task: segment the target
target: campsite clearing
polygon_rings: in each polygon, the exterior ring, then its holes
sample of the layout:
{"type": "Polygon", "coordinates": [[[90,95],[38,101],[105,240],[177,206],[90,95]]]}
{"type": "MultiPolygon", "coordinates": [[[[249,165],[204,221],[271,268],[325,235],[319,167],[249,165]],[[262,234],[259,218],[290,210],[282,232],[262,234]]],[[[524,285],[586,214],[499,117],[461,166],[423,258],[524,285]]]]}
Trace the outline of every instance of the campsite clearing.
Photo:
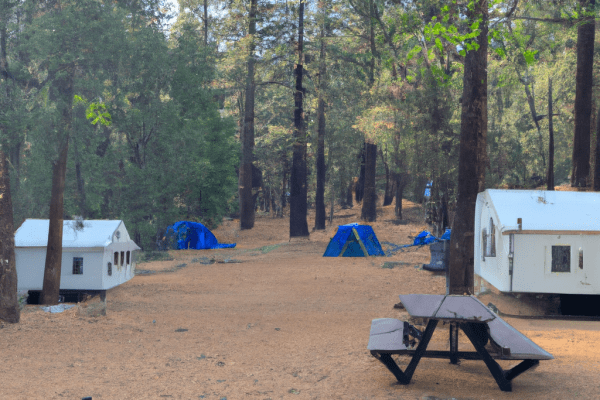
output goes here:
{"type": "MultiPolygon", "coordinates": [[[[258,215],[253,230],[240,231],[238,221],[227,221],[213,232],[222,243],[238,243],[235,249],[169,251],[174,260],[149,262],[138,265],[138,269],[163,273],[141,275],[107,292],[107,316],[87,317],[76,308],[57,314],[44,313],[38,306],[26,306],[19,324],[0,324],[0,356],[0,399],[80,399],[87,396],[97,399],[397,399],[513,399],[515,395],[527,399],[594,398],[600,390],[598,375],[600,368],[600,322],[583,322],[507,319],[508,322],[556,358],[513,380],[513,394],[500,392],[485,365],[479,361],[464,361],[456,367],[445,360],[429,360],[418,367],[412,383],[404,387],[366,350],[372,318],[408,318],[406,311],[393,308],[402,293],[444,294],[445,278],[419,268],[431,259],[428,247],[411,247],[390,257],[323,257],[323,253],[338,225],[358,222],[359,208],[338,211],[325,232],[311,232],[310,240],[296,239],[289,241],[289,220],[258,215]]],[[[405,223],[393,224],[393,207],[378,208],[378,222],[371,224],[381,243],[410,244],[413,236],[424,229],[422,208],[404,202],[405,223]]],[[[491,302],[505,313],[518,314],[540,313],[538,306],[514,297],[490,293],[479,297],[484,304],[491,302]]],[[[432,338],[430,349],[444,349],[448,334],[441,325],[432,338]]],[[[460,345],[470,351],[468,339],[461,335],[460,345]]],[[[402,367],[409,361],[407,357],[398,359],[402,367]]],[[[512,364],[502,361],[504,368],[512,364]]]]}

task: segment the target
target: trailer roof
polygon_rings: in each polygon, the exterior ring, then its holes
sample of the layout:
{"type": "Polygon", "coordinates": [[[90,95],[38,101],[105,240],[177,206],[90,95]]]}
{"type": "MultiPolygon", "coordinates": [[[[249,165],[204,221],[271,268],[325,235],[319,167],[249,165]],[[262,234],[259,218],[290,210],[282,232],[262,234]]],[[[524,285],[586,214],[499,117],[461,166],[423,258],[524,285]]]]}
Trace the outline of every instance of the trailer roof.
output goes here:
{"type": "Polygon", "coordinates": [[[600,233],[600,193],[594,192],[553,191],[535,190],[516,190],[488,189],[481,194],[487,194],[499,218],[499,227],[501,231],[518,230],[517,219],[522,218],[522,233],[528,233],[525,231],[544,231],[548,233],[556,231],[577,231],[582,234],[600,233]]]}
{"type": "MultiPolygon", "coordinates": [[[[75,220],[63,220],[63,247],[79,247],[84,248],[105,247],[112,243],[112,237],[121,224],[122,220],[83,220],[83,229],[75,229],[75,220]]],[[[47,247],[49,225],[49,220],[45,219],[26,219],[15,233],[15,247],[47,247]]],[[[125,231],[120,234],[126,234],[125,231]]]]}

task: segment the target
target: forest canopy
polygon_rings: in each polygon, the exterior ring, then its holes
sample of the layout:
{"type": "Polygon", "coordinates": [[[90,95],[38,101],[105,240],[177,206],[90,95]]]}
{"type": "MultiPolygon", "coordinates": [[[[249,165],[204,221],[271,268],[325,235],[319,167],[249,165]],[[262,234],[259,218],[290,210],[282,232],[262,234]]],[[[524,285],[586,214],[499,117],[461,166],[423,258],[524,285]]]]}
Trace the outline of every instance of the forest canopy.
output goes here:
{"type": "MultiPolygon", "coordinates": [[[[366,151],[374,144],[374,189],[387,205],[397,196],[421,202],[427,181],[434,181],[432,198],[445,198],[451,208],[456,201],[464,62],[466,52],[477,51],[476,39],[481,31],[478,21],[466,21],[463,11],[474,3],[436,0],[179,0],[177,14],[163,0],[47,0],[0,0],[1,55],[0,140],[8,164],[15,227],[26,218],[49,218],[54,167],[66,150],[63,218],[124,219],[135,241],[147,250],[154,247],[168,225],[183,218],[215,226],[226,216],[239,217],[238,178],[241,157],[252,166],[252,208],[283,217],[289,202],[295,145],[305,146],[307,207],[348,206],[362,197],[366,151]],[[300,126],[295,118],[299,90],[302,94],[300,126]],[[252,116],[245,106],[251,97],[252,116]]],[[[578,31],[599,15],[594,1],[489,1],[489,26],[485,187],[525,188],[545,186],[551,162],[556,186],[570,181],[573,165],[578,31]]],[[[587,187],[594,181],[598,92],[593,85],[589,126],[590,133],[587,187]]],[[[599,69],[592,63],[594,78],[599,69]]]]}

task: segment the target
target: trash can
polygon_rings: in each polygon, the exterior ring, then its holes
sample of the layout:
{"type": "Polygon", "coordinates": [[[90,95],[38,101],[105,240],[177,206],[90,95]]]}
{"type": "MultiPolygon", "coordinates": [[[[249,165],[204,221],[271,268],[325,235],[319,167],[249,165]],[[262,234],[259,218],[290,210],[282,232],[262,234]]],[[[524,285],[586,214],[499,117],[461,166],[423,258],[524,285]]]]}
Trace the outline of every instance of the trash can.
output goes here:
{"type": "Polygon", "coordinates": [[[430,245],[431,259],[430,264],[423,264],[423,269],[426,270],[436,272],[442,272],[447,270],[449,255],[450,246],[448,240],[443,240],[435,242],[430,245]]]}

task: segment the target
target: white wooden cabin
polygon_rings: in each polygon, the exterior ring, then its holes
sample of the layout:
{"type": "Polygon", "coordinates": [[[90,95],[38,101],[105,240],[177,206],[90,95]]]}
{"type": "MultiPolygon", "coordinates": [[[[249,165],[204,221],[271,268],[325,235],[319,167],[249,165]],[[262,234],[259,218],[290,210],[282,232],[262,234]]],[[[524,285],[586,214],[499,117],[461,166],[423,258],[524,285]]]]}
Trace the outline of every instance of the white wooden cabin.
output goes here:
{"type": "Polygon", "coordinates": [[[507,190],[489,189],[478,194],[475,215],[474,273],[502,292],[516,292],[570,294],[600,294],[600,193],[582,192],[526,190],[507,190]]]}
{"type": "MultiPolygon", "coordinates": [[[[141,250],[130,237],[123,222],[119,220],[85,220],[82,227],[76,228],[76,220],[64,220],[63,225],[63,242],[60,290],[84,290],[105,291],[129,280],[135,275],[135,261],[134,252],[141,250]]],[[[26,219],[15,233],[15,247],[16,265],[19,291],[42,291],[49,226],[49,220],[35,219],[26,219]]]]}

